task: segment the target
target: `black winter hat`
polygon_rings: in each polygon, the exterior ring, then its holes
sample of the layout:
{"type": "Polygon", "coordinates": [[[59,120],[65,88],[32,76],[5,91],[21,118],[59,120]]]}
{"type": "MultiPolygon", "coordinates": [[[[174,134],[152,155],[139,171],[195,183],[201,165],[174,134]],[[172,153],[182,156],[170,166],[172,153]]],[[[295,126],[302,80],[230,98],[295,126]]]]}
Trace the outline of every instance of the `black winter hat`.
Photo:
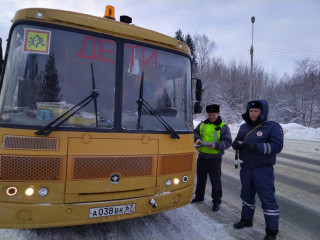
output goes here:
{"type": "Polygon", "coordinates": [[[220,106],[216,104],[211,104],[213,105],[207,105],[206,108],[206,112],[209,113],[219,113],[220,106]]]}
{"type": "Polygon", "coordinates": [[[262,105],[260,101],[250,101],[249,103],[248,101],[247,109],[256,108],[263,110],[262,109],[262,105]]]}

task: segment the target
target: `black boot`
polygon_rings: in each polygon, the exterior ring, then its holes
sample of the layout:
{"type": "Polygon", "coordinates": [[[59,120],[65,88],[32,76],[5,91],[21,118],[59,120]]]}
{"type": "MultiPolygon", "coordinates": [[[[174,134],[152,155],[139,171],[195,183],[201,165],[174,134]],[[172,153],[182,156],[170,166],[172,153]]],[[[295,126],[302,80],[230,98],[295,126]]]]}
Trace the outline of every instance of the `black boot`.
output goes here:
{"type": "Polygon", "coordinates": [[[278,230],[271,230],[267,228],[266,229],[266,235],[264,239],[265,240],[276,240],[276,236],[278,232],[278,230]]]}
{"type": "Polygon", "coordinates": [[[212,210],[215,212],[219,211],[220,207],[220,204],[213,204],[212,210]]]}
{"type": "Polygon", "coordinates": [[[200,202],[200,201],[204,201],[204,199],[202,198],[198,198],[196,197],[192,199],[191,203],[200,202]]]}
{"type": "Polygon", "coordinates": [[[237,229],[241,229],[245,227],[252,227],[253,225],[252,220],[247,220],[241,219],[241,220],[233,225],[234,228],[237,229]]]}

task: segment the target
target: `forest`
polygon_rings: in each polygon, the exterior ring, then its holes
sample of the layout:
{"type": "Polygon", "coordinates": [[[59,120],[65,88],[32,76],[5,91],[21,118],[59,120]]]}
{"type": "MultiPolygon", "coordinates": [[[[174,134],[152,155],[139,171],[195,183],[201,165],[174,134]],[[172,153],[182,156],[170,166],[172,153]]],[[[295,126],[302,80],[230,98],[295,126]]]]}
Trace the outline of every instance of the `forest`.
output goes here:
{"type": "Polygon", "coordinates": [[[214,56],[214,52],[217,47],[214,41],[209,39],[205,34],[201,35],[197,34],[192,37],[188,34],[184,36],[180,29],[175,33],[175,38],[186,43],[190,47],[192,58],[192,77],[201,79],[203,84],[203,93],[202,102],[204,107],[202,113],[193,117],[201,119],[205,117],[205,106],[212,103],[220,104],[220,114],[224,120],[229,123],[240,123],[242,120],[241,114],[245,112],[245,108],[249,98],[249,89],[250,79],[252,76],[253,88],[253,99],[264,99],[268,101],[269,105],[269,120],[276,121],[280,123],[297,123],[309,127],[320,128],[320,60],[317,61],[306,58],[295,62],[295,68],[292,75],[286,74],[280,76],[276,73],[267,72],[257,58],[251,71],[250,59],[248,51],[248,59],[244,60],[233,59],[233,60],[226,62],[223,58],[214,56]]]}

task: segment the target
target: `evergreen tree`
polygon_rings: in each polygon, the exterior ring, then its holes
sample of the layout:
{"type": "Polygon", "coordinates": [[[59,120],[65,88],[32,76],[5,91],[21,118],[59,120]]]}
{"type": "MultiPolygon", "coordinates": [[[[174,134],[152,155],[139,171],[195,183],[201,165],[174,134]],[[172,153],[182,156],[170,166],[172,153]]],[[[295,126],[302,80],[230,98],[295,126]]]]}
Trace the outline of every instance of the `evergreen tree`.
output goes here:
{"type": "Polygon", "coordinates": [[[185,43],[189,46],[191,53],[191,58],[192,56],[191,61],[193,73],[195,71],[197,67],[196,54],[195,52],[196,50],[194,42],[190,34],[188,33],[185,38],[185,43]]]}
{"type": "Polygon", "coordinates": [[[179,30],[175,32],[175,36],[174,38],[178,40],[187,44],[190,49],[191,53],[191,65],[193,74],[195,72],[197,67],[196,54],[196,48],[193,40],[190,34],[189,33],[185,36],[183,35],[181,30],[179,28],[179,30]]]}
{"type": "Polygon", "coordinates": [[[184,37],[181,30],[179,28],[179,30],[175,32],[175,37],[174,38],[182,42],[185,42],[184,37]]]}
{"type": "Polygon", "coordinates": [[[60,88],[60,84],[58,78],[58,72],[55,65],[55,58],[53,53],[52,51],[49,55],[45,68],[45,81],[43,94],[44,97],[44,101],[51,102],[57,102],[60,100],[61,96],[59,96],[60,88]]]}

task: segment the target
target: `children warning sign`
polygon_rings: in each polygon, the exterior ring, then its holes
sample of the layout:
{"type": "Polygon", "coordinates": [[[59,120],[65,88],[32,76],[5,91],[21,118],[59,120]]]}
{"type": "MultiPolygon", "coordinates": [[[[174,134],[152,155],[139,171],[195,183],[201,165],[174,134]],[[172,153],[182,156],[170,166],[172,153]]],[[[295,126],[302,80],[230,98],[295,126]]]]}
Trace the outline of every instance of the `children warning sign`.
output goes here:
{"type": "Polygon", "coordinates": [[[50,31],[39,30],[33,29],[25,29],[24,47],[24,51],[26,52],[30,52],[42,54],[49,54],[50,47],[51,33],[50,31]]]}

